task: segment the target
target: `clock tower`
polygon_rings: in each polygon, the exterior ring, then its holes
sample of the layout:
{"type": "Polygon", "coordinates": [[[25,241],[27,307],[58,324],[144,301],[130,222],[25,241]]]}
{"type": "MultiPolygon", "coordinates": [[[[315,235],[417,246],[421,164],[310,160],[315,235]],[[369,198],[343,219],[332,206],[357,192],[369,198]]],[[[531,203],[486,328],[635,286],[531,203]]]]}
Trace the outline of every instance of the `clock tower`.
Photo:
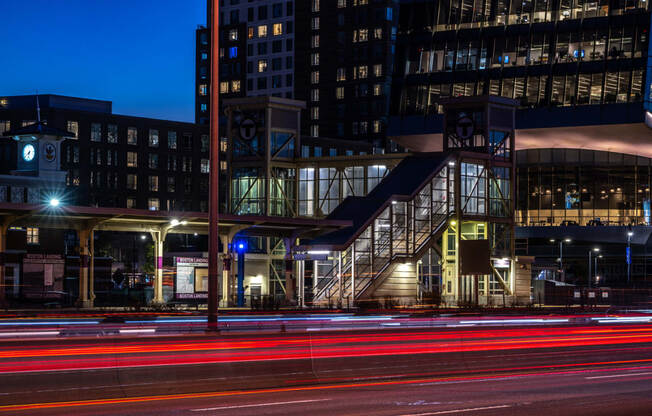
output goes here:
{"type": "Polygon", "coordinates": [[[36,176],[48,181],[57,181],[61,177],[65,178],[65,173],[61,169],[60,151],[61,147],[61,142],[68,137],[72,137],[72,133],[49,127],[42,122],[38,122],[34,124],[26,126],[10,133],[12,138],[17,142],[16,167],[15,174],[30,176],[36,176]]]}

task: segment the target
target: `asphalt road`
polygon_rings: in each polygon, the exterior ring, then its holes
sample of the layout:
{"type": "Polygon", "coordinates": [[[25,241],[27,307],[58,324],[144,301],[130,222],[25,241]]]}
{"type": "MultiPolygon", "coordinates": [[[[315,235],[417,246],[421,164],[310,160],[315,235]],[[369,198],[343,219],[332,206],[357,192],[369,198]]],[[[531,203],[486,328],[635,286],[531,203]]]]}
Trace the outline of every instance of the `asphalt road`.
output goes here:
{"type": "Polygon", "coordinates": [[[443,414],[498,415],[652,415],[652,324],[593,325],[552,327],[397,329],[266,335],[200,335],[3,341],[0,345],[0,414],[148,415],[436,415],[443,414]]]}

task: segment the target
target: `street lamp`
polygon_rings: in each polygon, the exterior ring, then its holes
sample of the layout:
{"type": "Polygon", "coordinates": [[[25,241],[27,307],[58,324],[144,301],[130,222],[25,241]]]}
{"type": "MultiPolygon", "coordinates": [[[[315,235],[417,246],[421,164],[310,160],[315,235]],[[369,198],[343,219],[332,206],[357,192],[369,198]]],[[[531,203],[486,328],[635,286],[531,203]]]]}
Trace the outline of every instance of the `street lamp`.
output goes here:
{"type": "MultiPolygon", "coordinates": [[[[559,239],[559,268],[560,274],[562,277],[562,281],[565,281],[564,277],[563,258],[563,244],[566,243],[571,243],[572,240],[569,238],[559,239]]],[[[555,244],[556,240],[551,238],[550,242],[555,244]]]]}
{"type": "Polygon", "coordinates": [[[591,268],[592,264],[591,261],[592,253],[595,253],[595,257],[600,252],[600,248],[596,247],[595,247],[591,250],[589,250],[588,255],[588,288],[590,289],[592,285],[592,272],[591,268]]]}
{"type": "Polygon", "coordinates": [[[49,201],[49,205],[52,207],[58,207],[60,204],[60,200],[57,198],[51,198],[49,201]]]}
{"type": "Polygon", "coordinates": [[[632,227],[629,227],[627,233],[627,249],[626,253],[627,273],[627,282],[628,286],[629,286],[631,279],[631,239],[634,234],[634,233],[631,228],[632,227]]]}
{"type": "Polygon", "coordinates": [[[594,271],[595,275],[596,285],[599,283],[600,277],[598,271],[598,258],[603,258],[603,255],[601,254],[594,256],[594,271]]]}

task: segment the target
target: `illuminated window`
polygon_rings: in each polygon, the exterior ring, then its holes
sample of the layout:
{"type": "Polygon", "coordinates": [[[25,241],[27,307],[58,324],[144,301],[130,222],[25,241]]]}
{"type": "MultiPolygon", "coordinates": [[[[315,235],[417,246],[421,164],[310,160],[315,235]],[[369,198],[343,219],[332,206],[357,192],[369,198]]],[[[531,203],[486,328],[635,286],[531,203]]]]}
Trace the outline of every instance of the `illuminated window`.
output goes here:
{"type": "Polygon", "coordinates": [[[137,130],[135,127],[128,127],[127,134],[127,143],[131,145],[137,145],[137,141],[138,137],[137,130]]]}
{"type": "Polygon", "coordinates": [[[149,154],[148,163],[148,167],[151,169],[158,169],[159,159],[158,154],[151,153],[149,154]]]}
{"type": "Polygon", "coordinates": [[[168,148],[171,149],[177,149],[177,133],[173,131],[169,131],[168,134],[168,148]]]}
{"type": "Polygon", "coordinates": [[[382,64],[375,64],[374,67],[374,75],[375,77],[379,77],[382,76],[383,68],[382,64]]]}
{"type": "Polygon", "coordinates": [[[319,101],[319,89],[312,89],[311,92],[311,101],[315,102],[319,101]]]}
{"type": "Polygon", "coordinates": [[[354,67],[354,79],[363,79],[367,78],[368,74],[368,68],[365,64],[360,66],[354,67]]]}
{"type": "Polygon", "coordinates": [[[222,81],[224,82],[220,82],[220,93],[228,93],[229,91],[229,82],[227,81],[222,81]]]}
{"type": "Polygon", "coordinates": [[[268,36],[267,35],[267,25],[261,25],[257,27],[258,36],[259,38],[268,36]]]}
{"type": "Polygon", "coordinates": [[[319,135],[319,126],[317,125],[311,125],[310,129],[311,133],[311,136],[316,137],[320,136],[319,135]]]}
{"type": "Polygon", "coordinates": [[[127,167],[131,167],[133,168],[137,167],[138,163],[138,156],[137,152],[127,152],[127,167]]]}
{"type": "Polygon", "coordinates": [[[148,201],[148,209],[151,211],[158,211],[160,208],[160,203],[158,198],[149,198],[148,201]]]}
{"type": "Polygon", "coordinates": [[[152,192],[158,192],[159,188],[157,187],[159,186],[158,179],[159,179],[158,176],[149,176],[149,190],[152,192]]]}
{"type": "Polygon", "coordinates": [[[311,26],[313,30],[318,30],[320,25],[320,18],[318,17],[313,17],[311,21],[311,26]]]}
{"type": "Polygon", "coordinates": [[[97,142],[101,142],[101,124],[99,123],[91,123],[91,135],[90,137],[91,141],[97,142]]]}
{"type": "Polygon", "coordinates": [[[278,36],[283,34],[283,24],[281,23],[277,23],[273,24],[273,34],[274,36],[278,36]]]}
{"type": "Polygon", "coordinates": [[[374,38],[377,39],[382,39],[383,33],[383,29],[381,28],[375,28],[374,31],[374,38]]]}
{"type": "Polygon", "coordinates": [[[241,81],[239,80],[235,80],[231,82],[231,90],[233,93],[237,93],[240,92],[241,88],[241,81]]]}
{"type": "Polygon", "coordinates": [[[311,82],[312,84],[316,84],[319,83],[319,71],[312,71],[311,74],[311,82]]]}
{"type": "Polygon", "coordinates": [[[337,71],[336,80],[339,81],[345,81],[346,79],[346,68],[338,68],[337,71]]]}
{"type": "Polygon", "coordinates": [[[373,132],[376,133],[380,133],[381,129],[381,124],[380,120],[374,120],[373,123],[373,132]]]}
{"type": "Polygon", "coordinates": [[[26,231],[27,244],[39,244],[39,228],[35,227],[28,227],[27,226],[26,231]]]}
{"type": "Polygon", "coordinates": [[[312,12],[319,12],[320,10],[320,0],[312,0],[312,12]]]}
{"type": "Polygon", "coordinates": [[[237,29],[231,29],[229,32],[229,40],[232,41],[237,41],[238,39],[238,33],[237,29]]]}
{"type": "Polygon", "coordinates": [[[319,107],[314,107],[312,108],[311,109],[311,119],[314,120],[318,120],[319,118],[319,107]]]}
{"type": "Polygon", "coordinates": [[[354,30],[353,33],[353,42],[364,42],[368,41],[368,29],[360,29],[358,30],[354,30]]]}
{"type": "Polygon", "coordinates": [[[11,129],[11,124],[10,120],[0,120],[0,134],[2,134],[7,131],[10,131],[11,129]]]}
{"type": "Polygon", "coordinates": [[[238,47],[236,46],[232,46],[234,47],[229,47],[229,58],[232,59],[237,58],[238,54],[238,47]]]}
{"type": "Polygon", "coordinates": [[[314,48],[318,48],[320,44],[320,40],[319,35],[313,35],[311,39],[311,47],[314,48]]]}
{"type": "Polygon", "coordinates": [[[258,60],[258,65],[257,63],[258,71],[259,73],[266,72],[267,68],[267,60],[265,59],[261,59],[263,60],[258,60]]]}
{"type": "Polygon", "coordinates": [[[200,172],[205,174],[209,173],[210,167],[209,163],[209,159],[201,159],[200,166],[200,172]]]}
{"type": "Polygon", "coordinates": [[[255,35],[255,32],[254,27],[249,27],[248,30],[248,39],[253,39],[255,35]]]}
{"type": "Polygon", "coordinates": [[[345,8],[347,4],[347,0],[337,0],[337,8],[345,8]]]}
{"type": "Polygon", "coordinates": [[[208,88],[207,84],[200,84],[199,88],[199,92],[200,96],[206,96],[208,92],[208,88]]]}
{"type": "Polygon", "coordinates": [[[312,53],[311,56],[311,65],[315,66],[318,65],[319,65],[319,53],[312,53]]]}
{"type": "Polygon", "coordinates": [[[206,103],[202,103],[201,105],[200,103],[200,111],[202,112],[206,112],[208,107],[206,103]]]}
{"type": "Polygon", "coordinates": [[[129,208],[136,208],[136,199],[134,198],[127,198],[126,203],[126,207],[129,208]]]}
{"type": "Polygon", "coordinates": [[[337,87],[336,90],[336,98],[339,99],[344,99],[344,87],[337,87]]]}
{"type": "Polygon", "coordinates": [[[118,141],[118,126],[114,124],[111,124],[107,125],[107,142],[110,143],[117,143],[118,141]]]}
{"type": "Polygon", "coordinates": [[[78,135],[79,125],[77,121],[67,121],[67,125],[66,130],[69,132],[73,133],[73,137],[78,139],[78,135]]]}
{"type": "Polygon", "coordinates": [[[225,171],[227,170],[227,162],[223,160],[221,160],[220,163],[220,170],[225,171]]]}
{"type": "Polygon", "coordinates": [[[135,174],[128,174],[126,179],[127,179],[126,183],[127,189],[132,190],[137,190],[137,175],[135,174]]]}
{"type": "Polygon", "coordinates": [[[373,89],[373,94],[374,96],[378,96],[382,95],[382,85],[380,84],[374,84],[373,89]]]}
{"type": "Polygon", "coordinates": [[[150,147],[158,147],[159,145],[159,131],[156,129],[150,129],[149,132],[149,139],[148,143],[150,147]]]}

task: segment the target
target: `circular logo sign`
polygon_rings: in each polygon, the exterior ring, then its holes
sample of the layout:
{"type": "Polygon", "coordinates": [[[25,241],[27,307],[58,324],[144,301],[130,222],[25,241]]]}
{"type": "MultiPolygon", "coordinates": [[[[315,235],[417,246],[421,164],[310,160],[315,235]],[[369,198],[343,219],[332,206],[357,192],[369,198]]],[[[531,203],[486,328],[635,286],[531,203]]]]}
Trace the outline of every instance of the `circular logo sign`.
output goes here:
{"type": "Polygon", "coordinates": [[[51,143],[46,143],[44,147],[44,156],[46,160],[46,161],[51,162],[55,161],[56,157],[56,147],[51,143]]]}
{"type": "Polygon", "coordinates": [[[458,136],[463,139],[468,139],[473,135],[474,131],[474,127],[472,119],[465,115],[460,117],[457,121],[456,126],[456,132],[458,136]]]}
{"type": "Polygon", "coordinates": [[[250,118],[244,118],[240,124],[239,129],[239,134],[242,140],[250,140],[254,138],[256,134],[256,125],[255,121],[250,118]]]}
{"type": "Polygon", "coordinates": [[[25,162],[31,162],[34,158],[36,156],[36,152],[35,147],[31,144],[27,144],[23,147],[22,156],[25,162]]]}

